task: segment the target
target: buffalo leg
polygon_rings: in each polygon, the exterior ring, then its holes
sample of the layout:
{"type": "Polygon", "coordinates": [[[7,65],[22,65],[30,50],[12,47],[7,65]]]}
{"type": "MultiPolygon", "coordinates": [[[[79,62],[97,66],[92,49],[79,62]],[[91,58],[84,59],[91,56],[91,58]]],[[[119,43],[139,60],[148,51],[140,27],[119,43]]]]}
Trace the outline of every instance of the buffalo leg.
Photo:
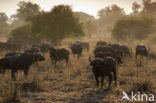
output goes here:
{"type": "Polygon", "coordinates": [[[116,72],[113,72],[114,80],[115,80],[115,84],[117,87],[117,79],[116,72]]]}
{"type": "Polygon", "coordinates": [[[102,89],[104,81],[105,76],[102,76],[102,80],[101,83],[102,81],[101,85],[101,89],[102,89]]]}
{"type": "Polygon", "coordinates": [[[11,69],[12,78],[15,82],[16,79],[15,74],[15,70],[13,69],[11,69]]]}
{"type": "Polygon", "coordinates": [[[99,82],[98,77],[99,76],[95,75],[96,82],[97,84],[97,88],[99,86],[99,82]]]}
{"type": "Polygon", "coordinates": [[[68,66],[69,59],[66,59],[66,66],[68,66]]]}
{"type": "Polygon", "coordinates": [[[28,68],[24,69],[25,79],[27,79],[28,73],[28,69],[26,69],[28,68]]]}
{"type": "Polygon", "coordinates": [[[109,76],[109,87],[111,87],[112,78],[112,74],[111,73],[107,76],[109,76]]]}
{"type": "Polygon", "coordinates": [[[54,67],[56,67],[56,65],[57,61],[55,59],[54,63],[54,67]]]}

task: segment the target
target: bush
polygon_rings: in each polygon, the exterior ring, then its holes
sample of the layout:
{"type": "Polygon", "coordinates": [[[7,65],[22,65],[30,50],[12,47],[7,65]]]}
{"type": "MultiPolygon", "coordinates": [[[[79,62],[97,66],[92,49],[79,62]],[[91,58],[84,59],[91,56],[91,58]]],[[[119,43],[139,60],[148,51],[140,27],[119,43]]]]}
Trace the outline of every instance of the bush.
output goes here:
{"type": "Polygon", "coordinates": [[[149,36],[149,34],[151,34],[153,32],[154,28],[153,29],[154,20],[149,18],[142,17],[138,17],[134,16],[136,17],[127,17],[119,19],[115,24],[113,29],[112,31],[112,35],[115,39],[119,40],[123,40],[132,39],[142,40],[149,36]]]}
{"type": "Polygon", "coordinates": [[[26,24],[22,26],[18,27],[11,31],[13,32],[9,33],[11,34],[11,36],[8,41],[11,42],[23,44],[27,44],[36,43],[40,41],[40,40],[39,36],[33,34],[32,32],[32,28],[31,23],[27,24],[26,24]]]}

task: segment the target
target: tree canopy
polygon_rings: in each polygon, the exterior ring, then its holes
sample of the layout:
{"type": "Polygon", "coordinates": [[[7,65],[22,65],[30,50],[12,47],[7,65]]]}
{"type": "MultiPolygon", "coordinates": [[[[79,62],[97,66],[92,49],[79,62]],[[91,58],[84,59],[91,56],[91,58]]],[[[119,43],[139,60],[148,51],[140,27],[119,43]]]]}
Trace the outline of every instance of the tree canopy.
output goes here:
{"type": "MultiPolygon", "coordinates": [[[[27,35],[33,37],[42,38],[42,40],[46,40],[55,44],[56,44],[60,43],[63,38],[69,37],[80,36],[84,35],[84,34],[81,23],[79,23],[79,19],[76,17],[75,17],[73,12],[70,6],[66,5],[57,5],[59,6],[55,6],[50,12],[43,12],[35,16],[30,19],[30,25],[29,23],[30,30],[26,31],[30,33],[26,33],[27,35]]],[[[17,37],[16,34],[24,35],[25,29],[23,29],[27,27],[28,26],[24,26],[20,28],[16,28],[11,34],[13,33],[13,35],[12,36],[16,38],[17,37]],[[18,32],[19,31],[21,32],[18,32]]]]}
{"type": "Polygon", "coordinates": [[[8,22],[8,17],[4,12],[0,12],[0,34],[4,34],[8,33],[8,28],[9,30],[8,26],[9,26],[7,22],[8,22]]]}
{"type": "Polygon", "coordinates": [[[98,15],[99,17],[97,21],[98,28],[99,30],[98,31],[102,32],[102,35],[106,30],[106,32],[109,31],[117,20],[125,15],[125,13],[124,9],[119,7],[120,6],[114,5],[112,5],[101,9],[100,11],[99,9],[98,15]]]}
{"type": "Polygon", "coordinates": [[[144,17],[143,18],[137,17],[132,17],[134,16],[130,17],[122,18],[116,22],[112,31],[112,35],[115,39],[119,40],[123,40],[134,39],[142,40],[149,36],[149,35],[154,29],[153,24],[154,26],[154,20],[150,18],[144,17]]]}
{"type": "Polygon", "coordinates": [[[139,13],[139,9],[141,8],[141,4],[140,6],[137,2],[134,2],[132,5],[133,14],[136,15],[140,14],[139,13]]]}
{"type": "Polygon", "coordinates": [[[18,7],[17,12],[17,14],[18,18],[19,18],[24,21],[29,21],[29,19],[39,14],[40,14],[41,10],[40,6],[38,4],[30,2],[31,1],[26,2],[24,1],[20,1],[18,4],[19,9],[18,7]]]}
{"type": "Polygon", "coordinates": [[[156,17],[156,2],[153,1],[153,2],[150,0],[143,0],[143,8],[141,12],[142,14],[146,16],[151,16],[149,17],[153,16],[151,17],[156,17]]]}

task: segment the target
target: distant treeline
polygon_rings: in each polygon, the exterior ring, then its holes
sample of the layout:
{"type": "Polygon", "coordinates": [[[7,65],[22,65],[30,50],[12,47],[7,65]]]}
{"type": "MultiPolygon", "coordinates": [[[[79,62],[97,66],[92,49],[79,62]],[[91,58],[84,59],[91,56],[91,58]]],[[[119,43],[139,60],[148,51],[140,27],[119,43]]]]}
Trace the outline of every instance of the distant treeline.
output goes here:
{"type": "Polygon", "coordinates": [[[119,41],[126,40],[142,40],[147,39],[147,38],[153,42],[156,41],[156,30],[155,32],[156,24],[155,20],[156,16],[156,2],[152,2],[151,0],[142,0],[142,4],[139,4],[135,2],[132,4],[132,8],[133,12],[132,13],[127,15],[124,10],[124,9],[116,5],[115,4],[104,8],[98,11],[97,16],[98,14],[98,18],[96,19],[92,16],[82,12],[73,12],[70,6],[68,5],[58,5],[52,8],[49,12],[44,12],[46,11],[42,10],[38,4],[30,2],[20,1],[18,5],[19,8],[17,9],[16,14],[12,15],[9,19],[5,13],[0,13],[0,34],[8,34],[9,39],[7,39],[11,42],[26,43],[35,43],[43,41],[53,42],[51,43],[56,44],[60,44],[62,39],[69,37],[80,37],[86,35],[96,35],[94,34],[105,35],[112,34],[111,36],[115,39],[119,41]]]}

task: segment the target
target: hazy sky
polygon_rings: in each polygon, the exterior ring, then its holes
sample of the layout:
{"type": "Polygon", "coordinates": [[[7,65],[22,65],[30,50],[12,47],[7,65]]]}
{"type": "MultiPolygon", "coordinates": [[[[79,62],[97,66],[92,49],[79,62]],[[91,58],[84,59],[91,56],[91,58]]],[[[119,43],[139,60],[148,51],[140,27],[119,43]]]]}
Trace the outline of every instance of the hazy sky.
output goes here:
{"type": "MultiPolygon", "coordinates": [[[[25,1],[29,1],[34,2],[40,5],[40,7],[46,11],[51,10],[51,9],[54,5],[63,4],[70,4],[72,7],[74,11],[82,11],[92,15],[95,16],[97,15],[97,11],[100,9],[112,4],[116,4],[121,7],[125,9],[126,13],[130,13],[132,11],[131,8],[133,2],[137,2],[141,4],[142,2],[142,0],[22,0],[25,1]]],[[[5,13],[9,16],[15,13],[16,13],[16,9],[19,7],[17,5],[19,1],[22,1],[20,0],[0,0],[0,12],[7,12],[5,13]]]]}

